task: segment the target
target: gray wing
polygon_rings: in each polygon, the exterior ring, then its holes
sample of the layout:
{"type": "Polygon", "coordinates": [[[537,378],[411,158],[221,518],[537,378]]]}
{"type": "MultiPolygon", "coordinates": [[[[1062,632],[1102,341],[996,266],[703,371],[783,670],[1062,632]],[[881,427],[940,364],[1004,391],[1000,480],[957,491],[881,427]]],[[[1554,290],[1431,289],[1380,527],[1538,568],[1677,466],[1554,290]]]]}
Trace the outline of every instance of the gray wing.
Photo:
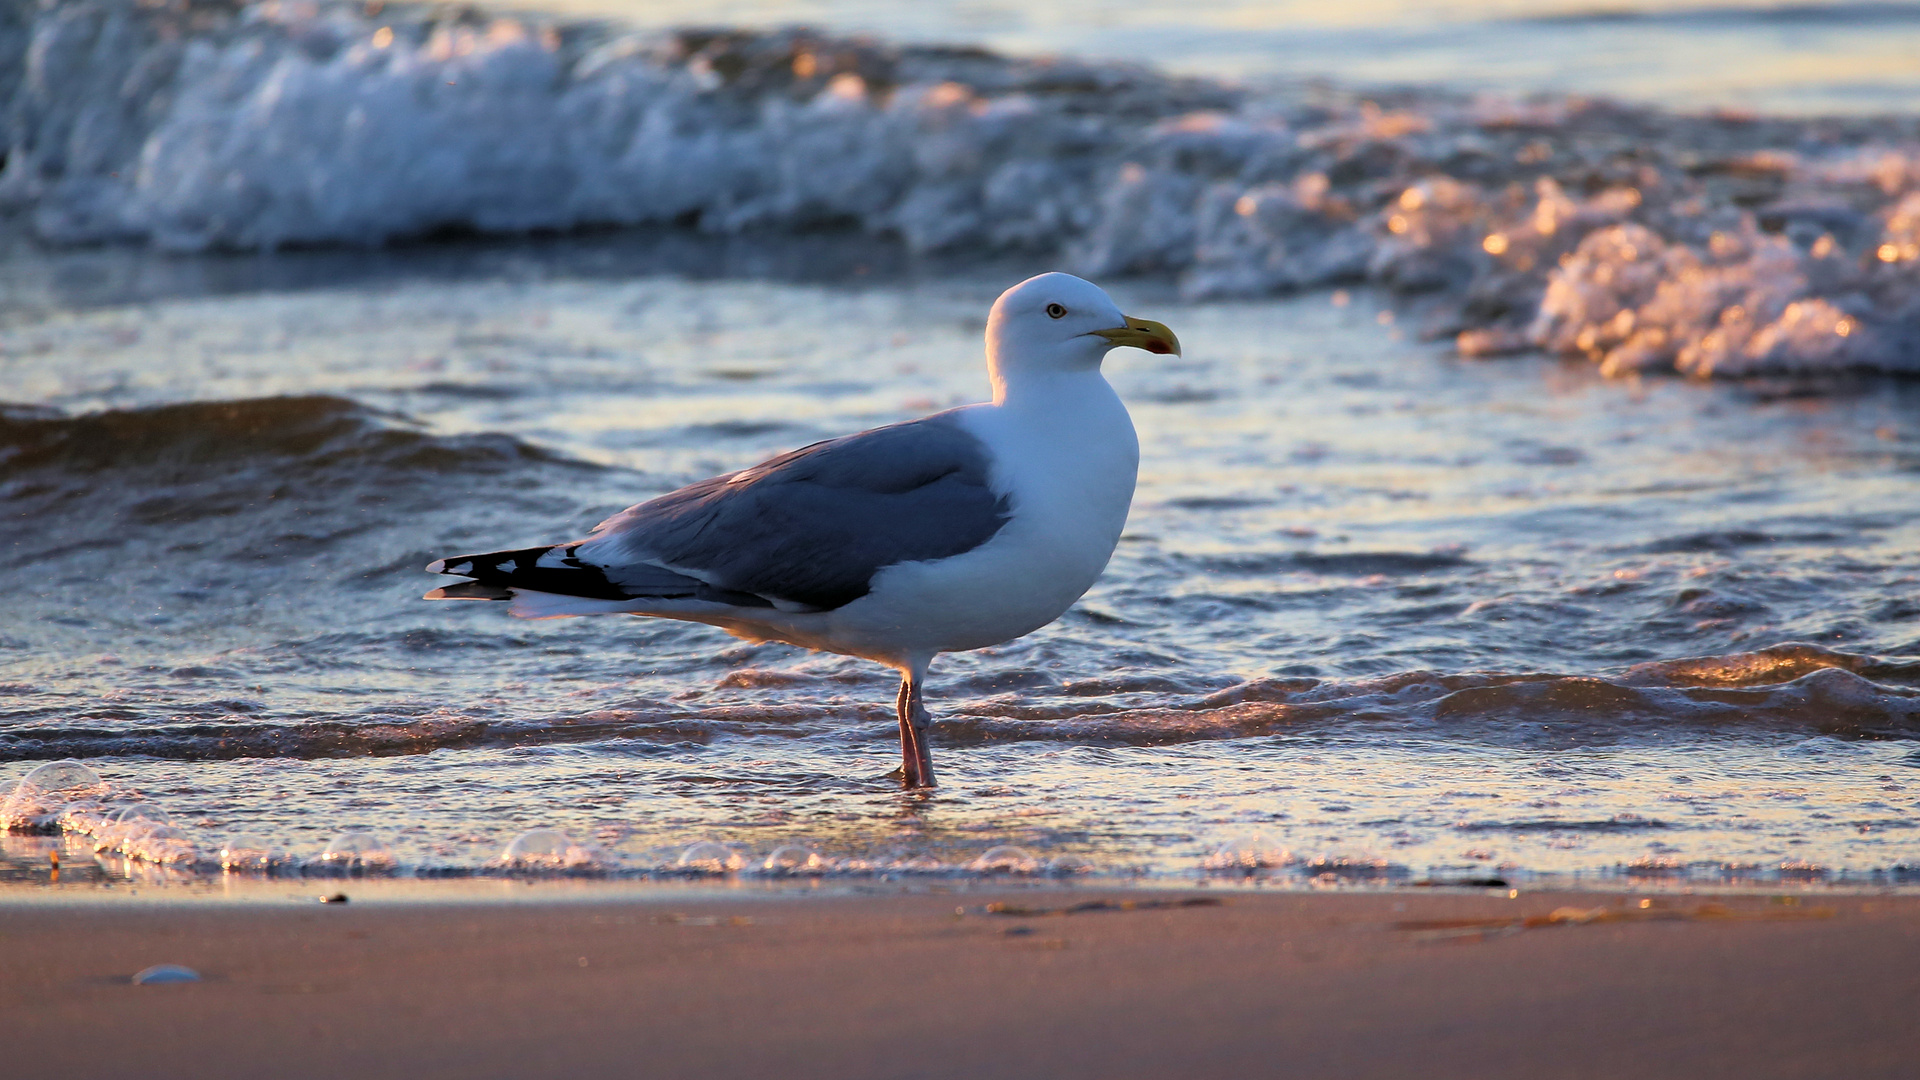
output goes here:
{"type": "Polygon", "coordinates": [[[697,574],[713,588],[820,609],[836,608],[865,595],[876,572],[893,564],[950,557],[973,549],[996,534],[1011,514],[1006,498],[990,489],[988,451],[950,412],[807,446],[737,473],[707,479],[631,508],[603,523],[571,552],[576,559],[599,567],[609,581],[621,587],[658,574],[661,566],[697,574]]]}

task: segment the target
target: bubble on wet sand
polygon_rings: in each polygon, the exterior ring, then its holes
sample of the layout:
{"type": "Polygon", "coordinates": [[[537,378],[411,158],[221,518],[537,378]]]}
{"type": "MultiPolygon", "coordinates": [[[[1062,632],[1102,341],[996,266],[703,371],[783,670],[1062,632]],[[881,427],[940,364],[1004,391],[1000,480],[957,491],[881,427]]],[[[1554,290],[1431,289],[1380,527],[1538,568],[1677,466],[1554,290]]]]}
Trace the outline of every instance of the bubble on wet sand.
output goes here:
{"type": "Polygon", "coordinates": [[[97,837],[101,836],[111,829],[115,809],[110,806],[105,806],[93,800],[85,800],[71,803],[60,813],[56,821],[56,828],[63,833],[76,833],[97,837]]]}
{"type": "Polygon", "coordinates": [[[827,870],[826,862],[819,853],[804,845],[788,844],[775,848],[762,863],[762,871],[769,874],[794,876],[822,874],[827,870]]]}
{"type": "Polygon", "coordinates": [[[107,785],[98,774],[84,764],[68,759],[39,765],[25,774],[0,806],[0,827],[10,830],[43,831],[57,827],[60,816],[74,804],[100,799],[108,793],[107,785]]]}
{"type": "Polygon", "coordinates": [[[607,869],[612,857],[596,845],[577,843],[564,831],[548,828],[537,828],[522,833],[509,842],[498,860],[499,866],[510,871],[540,873],[589,872],[607,869]]]}
{"type": "Polygon", "coordinates": [[[390,872],[395,867],[395,859],[387,845],[380,837],[368,830],[350,829],[336,834],[310,868],[325,873],[369,874],[390,872]]]}
{"type": "Polygon", "coordinates": [[[967,865],[968,871],[979,874],[1010,874],[1025,875],[1037,872],[1041,864],[1025,849],[1011,845],[999,845],[989,849],[967,865]]]}
{"type": "Polygon", "coordinates": [[[1829,868],[1807,860],[1787,860],[1778,864],[1778,873],[1781,881],[1812,882],[1825,880],[1830,874],[1829,868]]]}
{"type": "Polygon", "coordinates": [[[141,821],[151,822],[155,824],[168,825],[175,824],[172,816],[159,806],[148,802],[142,802],[122,806],[113,812],[112,819],[116,824],[129,825],[141,821]]]}
{"type": "Polygon", "coordinates": [[[1073,855],[1060,855],[1046,861],[1040,872],[1051,877],[1068,877],[1086,875],[1096,872],[1096,866],[1086,859],[1073,855]]]}
{"type": "Polygon", "coordinates": [[[119,844],[122,853],[131,859],[171,867],[197,861],[200,857],[200,848],[194,844],[194,838],[171,824],[147,824],[141,823],[129,828],[119,844]]]}
{"type": "Polygon", "coordinates": [[[284,857],[264,839],[247,833],[229,837],[219,851],[219,862],[223,870],[235,872],[269,873],[284,857]]]}
{"type": "Polygon", "coordinates": [[[190,836],[182,830],[171,825],[152,823],[137,818],[135,823],[125,829],[118,840],[117,847],[128,858],[161,865],[193,864],[198,858],[198,849],[190,836]]]}
{"type": "Polygon", "coordinates": [[[684,850],[677,861],[676,868],[683,873],[702,874],[724,874],[742,869],[746,864],[745,858],[739,853],[715,841],[700,841],[691,845],[684,850]]]}
{"type": "Polygon", "coordinates": [[[82,827],[76,822],[71,828],[94,836],[101,850],[116,847],[129,836],[141,829],[154,826],[169,826],[175,823],[165,810],[151,803],[141,802],[114,808],[106,808],[100,821],[91,827],[82,827]]]}
{"type": "Polygon", "coordinates": [[[1329,885],[1347,882],[1378,882],[1411,877],[1411,870],[1370,852],[1325,854],[1302,862],[1299,868],[1312,878],[1316,884],[1329,885]]]}
{"type": "Polygon", "coordinates": [[[1291,853],[1262,832],[1230,840],[1202,859],[1201,868],[1206,871],[1251,873],[1260,870],[1285,866],[1294,861],[1291,853]]]}
{"type": "Polygon", "coordinates": [[[158,964],[146,968],[132,976],[131,982],[136,985],[148,985],[199,982],[201,978],[198,972],[184,966],[171,964],[158,964]]]}

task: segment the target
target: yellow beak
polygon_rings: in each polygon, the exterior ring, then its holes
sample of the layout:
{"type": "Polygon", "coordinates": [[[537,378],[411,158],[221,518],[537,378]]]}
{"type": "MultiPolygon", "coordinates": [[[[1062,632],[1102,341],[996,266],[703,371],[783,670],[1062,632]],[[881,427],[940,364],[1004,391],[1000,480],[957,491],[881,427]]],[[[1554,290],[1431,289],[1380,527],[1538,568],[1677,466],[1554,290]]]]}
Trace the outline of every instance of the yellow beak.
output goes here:
{"type": "Polygon", "coordinates": [[[1157,354],[1180,354],[1181,347],[1175,334],[1164,324],[1148,320],[1125,317],[1125,326],[1092,332],[1096,335],[1105,338],[1114,345],[1135,347],[1157,354]]]}

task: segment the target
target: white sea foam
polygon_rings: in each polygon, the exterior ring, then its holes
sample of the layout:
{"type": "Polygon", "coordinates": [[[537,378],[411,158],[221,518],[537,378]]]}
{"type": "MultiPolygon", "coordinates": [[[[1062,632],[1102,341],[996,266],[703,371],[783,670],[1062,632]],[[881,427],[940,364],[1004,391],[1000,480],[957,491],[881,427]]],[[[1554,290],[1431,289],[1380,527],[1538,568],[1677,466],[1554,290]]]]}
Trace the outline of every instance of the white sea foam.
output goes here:
{"type": "Polygon", "coordinates": [[[625,36],[603,28],[273,0],[239,8],[165,11],[114,0],[71,0],[38,9],[14,41],[25,75],[13,86],[1,198],[56,244],[133,239],[180,251],[322,243],[374,244],[449,227],[501,232],[670,221],[720,233],[844,223],[902,239],[914,251],[1059,248],[1085,273],[1178,273],[1192,296],[1247,296],[1355,280],[1444,297],[1430,331],[1453,335],[1468,356],[1538,347],[1592,358],[1612,374],[1671,369],[1698,376],[1920,367],[1920,134],[1913,123],[1723,122],[1565,99],[1524,105],[1430,94],[1392,109],[1359,100],[1304,101],[1161,77],[1145,70],[1023,61],[823,39],[810,34],[625,36]]]}

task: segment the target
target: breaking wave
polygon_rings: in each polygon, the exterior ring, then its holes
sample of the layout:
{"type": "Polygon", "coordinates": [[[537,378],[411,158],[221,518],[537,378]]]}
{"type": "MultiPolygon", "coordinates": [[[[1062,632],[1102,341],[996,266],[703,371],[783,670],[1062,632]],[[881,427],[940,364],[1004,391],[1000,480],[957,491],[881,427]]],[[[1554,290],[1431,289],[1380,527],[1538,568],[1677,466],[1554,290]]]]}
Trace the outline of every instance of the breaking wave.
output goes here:
{"type": "Polygon", "coordinates": [[[1350,282],[1373,282],[1408,297],[1424,315],[1423,331],[1474,357],[1540,349],[1592,359],[1610,376],[1665,370],[1706,378],[1857,371],[1920,374],[1920,122],[1911,117],[1801,120],[1683,115],[1575,97],[1516,102],[1425,91],[1370,96],[1237,87],[1122,66],[1007,59],[973,50],[898,47],[796,31],[630,34],[602,24],[515,20],[439,9],[275,0],[159,7],[116,0],[0,4],[0,197],[40,239],[58,244],[133,241],[181,251],[329,244],[370,245],[452,229],[495,233],[668,222],[722,234],[848,227],[897,238],[912,252],[1052,251],[1084,274],[1174,274],[1192,297],[1243,297],[1350,282]]]}

